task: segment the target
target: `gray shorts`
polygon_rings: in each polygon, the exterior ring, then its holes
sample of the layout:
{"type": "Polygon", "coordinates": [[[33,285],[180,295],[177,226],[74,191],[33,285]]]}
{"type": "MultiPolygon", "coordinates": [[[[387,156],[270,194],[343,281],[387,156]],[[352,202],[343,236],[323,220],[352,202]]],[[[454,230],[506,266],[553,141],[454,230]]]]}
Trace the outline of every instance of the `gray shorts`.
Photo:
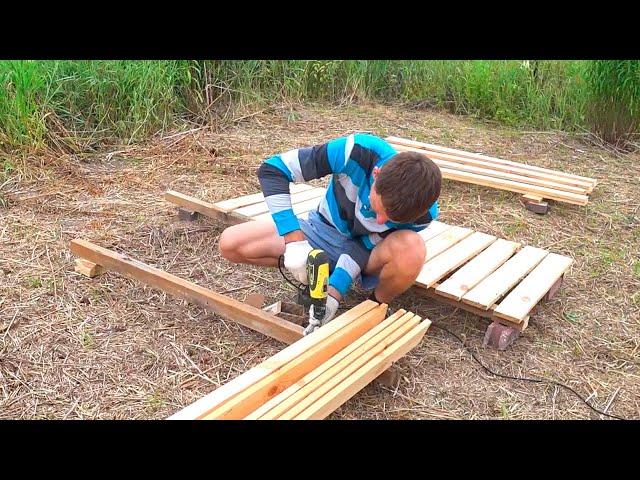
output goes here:
{"type": "MultiPolygon", "coordinates": [[[[341,254],[348,253],[360,267],[363,272],[368,260],[371,252],[357,241],[342,234],[334,227],[325,222],[318,211],[314,210],[309,213],[308,219],[299,219],[301,229],[312,247],[324,250],[330,258],[330,273],[334,270],[337,262],[341,254]]],[[[379,281],[379,277],[374,275],[361,274],[355,282],[360,282],[362,288],[366,290],[371,290],[375,288],[379,281]]]]}

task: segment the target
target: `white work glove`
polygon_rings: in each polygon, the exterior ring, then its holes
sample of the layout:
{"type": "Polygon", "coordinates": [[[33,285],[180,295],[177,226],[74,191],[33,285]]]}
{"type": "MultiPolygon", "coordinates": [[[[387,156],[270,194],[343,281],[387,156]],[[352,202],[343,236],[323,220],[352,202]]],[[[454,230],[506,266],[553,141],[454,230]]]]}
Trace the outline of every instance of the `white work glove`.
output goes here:
{"type": "Polygon", "coordinates": [[[302,241],[289,242],[285,246],[284,261],[284,265],[298,281],[308,286],[307,269],[307,262],[309,254],[313,249],[307,240],[302,241]]]}
{"type": "Polygon", "coordinates": [[[307,335],[330,322],[335,316],[339,305],[339,301],[332,296],[328,294],[326,304],[326,309],[324,318],[320,321],[316,320],[314,317],[314,305],[311,306],[309,312],[309,324],[304,330],[304,335],[307,335]]]}

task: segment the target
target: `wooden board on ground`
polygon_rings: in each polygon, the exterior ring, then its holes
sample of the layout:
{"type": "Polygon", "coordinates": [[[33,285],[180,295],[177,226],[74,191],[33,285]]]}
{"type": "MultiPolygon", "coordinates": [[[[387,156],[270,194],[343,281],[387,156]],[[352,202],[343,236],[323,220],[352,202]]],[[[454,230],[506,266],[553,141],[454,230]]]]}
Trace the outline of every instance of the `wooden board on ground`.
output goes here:
{"type": "Polygon", "coordinates": [[[437,287],[436,292],[449,298],[459,301],[466,293],[499,267],[511,257],[520,246],[518,243],[502,239],[496,241],[460,269],[448,279],[437,287]]]}
{"type": "Polygon", "coordinates": [[[473,305],[477,307],[487,309],[512,288],[540,262],[549,252],[535,247],[526,246],[494,272],[488,276],[466,294],[462,298],[463,302],[473,305]]]}
{"type": "Polygon", "coordinates": [[[101,247],[84,240],[76,239],[71,241],[71,250],[74,255],[99,265],[106,269],[115,271],[171,294],[188,300],[245,326],[287,343],[291,343],[299,339],[302,335],[302,327],[291,323],[256,308],[183,279],[113,251],[101,247]]]}
{"type": "Polygon", "coordinates": [[[479,232],[474,232],[455,245],[426,263],[415,281],[429,287],[430,287],[451,272],[483,250],[496,240],[495,236],[489,235],[479,232]]]}
{"type": "Polygon", "coordinates": [[[390,136],[384,139],[393,144],[398,144],[412,147],[416,147],[428,151],[442,153],[465,158],[476,159],[483,160],[494,164],[507,165],[524,168],[528,170],[552,174],[557,177],[568,178],[575,179],[594,186],[597,184],[597,180],[569,173],[506,160],[486,155],[463,151],[464,150],[454,149],[426,143],[414,141],[398,137],[390,136]]]}
{"type": "Polygon", "coordinates": [[[472,234],[473,230],[463,227],[453,226],[453,227],[434,237],[425,242],[426,252],[425,263],[432,259],[465,238],[472,234]]]}
{"type": "Polygon", "coordinates": [[[550,253],[531,271],[508,296],[500,302],[494,312],[496,316],[515,322],[520,323],[526,318],[538,302],[550,289],[569,267],[572,262],[572,258],[550,253]]]}
{"type": "Polygon", "coordinates": [[[569,192],[579,194],[585,194],[589,193],[590,185],[576,180],[560,178],[549,174],[534,172],[528,170],[515,167],[497,165],[481,161],[469,159],[464,159],[422,150],[417,148],[407,147],[400,145],[392,145],[399,151],[411,151],[423,153],[434,161],[438,167],[489,176],[522,183],[527,184],[550,188],[556,190],[569,192]]]}

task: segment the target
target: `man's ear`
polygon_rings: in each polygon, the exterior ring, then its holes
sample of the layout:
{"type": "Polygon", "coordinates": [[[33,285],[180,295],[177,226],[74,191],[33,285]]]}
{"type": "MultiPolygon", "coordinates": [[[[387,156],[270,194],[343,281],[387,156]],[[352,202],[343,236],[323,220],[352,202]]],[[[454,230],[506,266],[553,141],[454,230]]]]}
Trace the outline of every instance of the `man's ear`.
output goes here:
{"type": "Polygon", "coordinates": [[[373,173],[374,180],[376,179],[378,174],[380,170],[381,169],[377,166],[376,165],[373,169],[372,173],[373,173]]]}

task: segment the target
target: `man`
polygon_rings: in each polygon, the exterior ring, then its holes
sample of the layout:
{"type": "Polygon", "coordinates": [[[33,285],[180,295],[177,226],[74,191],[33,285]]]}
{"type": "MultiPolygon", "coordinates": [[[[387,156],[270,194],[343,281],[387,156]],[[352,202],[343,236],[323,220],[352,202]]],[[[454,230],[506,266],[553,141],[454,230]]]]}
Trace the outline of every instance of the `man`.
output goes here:
{"type": "Polygon", "coordinates": [[[371,298],[380,303],[388,303],[411,286],[422,269],[426,254],[424,242],[417,233],[437,217],[442,178],[439,168],[423,154],[412,152],[397,153],[386,141],[372,135],[354,134],[311,147],[296,149],[269,158],[258,168],[258,177],[273,221],[252,221],[227,228],[220,237],[219,247],[223,257],[233,262],[277,267],[280,255],[284,254],[284,265],[298,281],[306,284],[306,263],[309,252],[314,248],[323,249],[331,259],[326,315],[319,323],[313,320],[313,310],[305,335],[334,319],[340,301],[347,293],[355,281],[359,281],[365,290],[375,289],[371,298]],[[297,218],[292,211],[289,182],[301,183],[333,174],[326,194],[315,211],[310,212],[307,220],[297,218]]]}

